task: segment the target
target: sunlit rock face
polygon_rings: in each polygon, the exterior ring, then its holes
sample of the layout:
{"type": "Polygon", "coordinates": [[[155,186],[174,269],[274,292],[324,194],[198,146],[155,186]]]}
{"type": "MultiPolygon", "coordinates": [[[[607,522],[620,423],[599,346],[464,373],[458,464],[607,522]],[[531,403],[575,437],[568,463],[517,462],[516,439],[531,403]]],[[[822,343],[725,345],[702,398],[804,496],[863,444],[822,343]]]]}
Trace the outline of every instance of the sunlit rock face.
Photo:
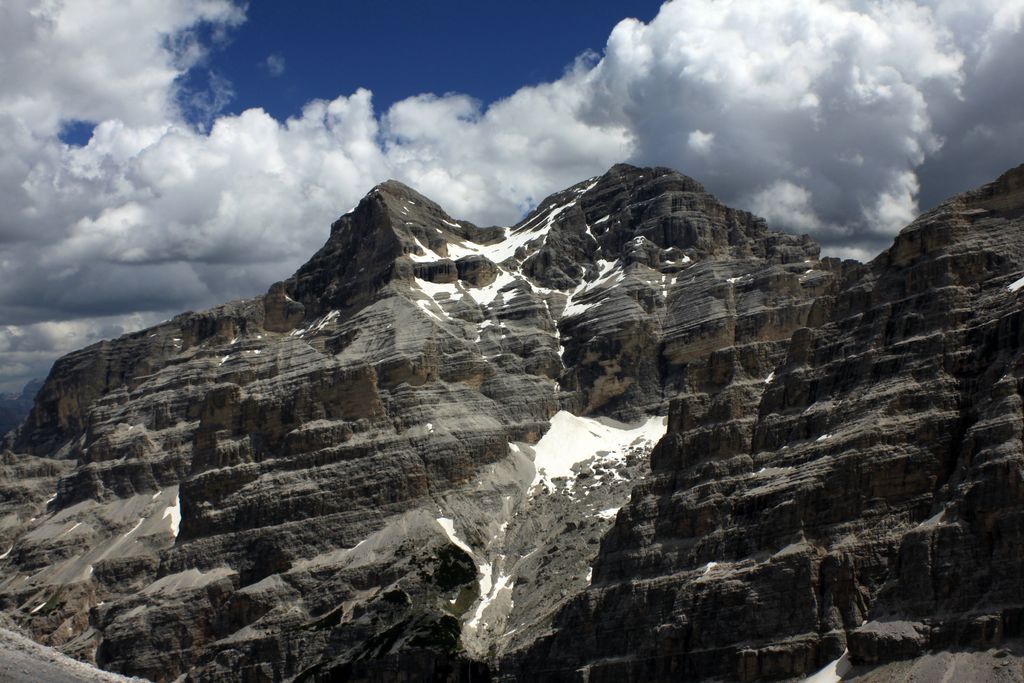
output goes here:
{"type": "Polygon", "coordinates": [[[836,661],[862,667],[916,666],[929,651],[1005,647],[1020,635],[1023,459],[1021,441],[1019,279],[1024,275],[1022,168],[923,215],[870,265],[821,258],[813,240],[772,231],[755,215],[723,206],[696,181],[669,169],[619,166],[547,198],[516,227],[481,227],[453,218],[413,189],[389,180],[332,225],[326,245],[292,276],[256,298],[231,303],[78,351],[57,361],[25,422],[4,443],[0,533],[0,609],[37,640],[112,671],[159,680],[389,680],[402,676],[458,680],[588,680],[775,679],[809,674],[836,661]]]}

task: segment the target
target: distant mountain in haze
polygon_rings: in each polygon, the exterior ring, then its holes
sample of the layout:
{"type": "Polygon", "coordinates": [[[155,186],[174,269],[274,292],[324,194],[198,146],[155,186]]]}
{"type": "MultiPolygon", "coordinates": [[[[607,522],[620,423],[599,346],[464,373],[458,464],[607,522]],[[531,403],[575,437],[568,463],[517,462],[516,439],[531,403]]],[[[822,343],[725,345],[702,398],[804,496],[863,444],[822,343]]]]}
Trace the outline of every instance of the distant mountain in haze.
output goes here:
{"type": "Polygon", "coordinates": [[[28,415],[35,397],[44,382],[40,379],[33,379],[27,383],[20,393],[0,394],[0,437],[19,425],[24,418],[28,415]]]}

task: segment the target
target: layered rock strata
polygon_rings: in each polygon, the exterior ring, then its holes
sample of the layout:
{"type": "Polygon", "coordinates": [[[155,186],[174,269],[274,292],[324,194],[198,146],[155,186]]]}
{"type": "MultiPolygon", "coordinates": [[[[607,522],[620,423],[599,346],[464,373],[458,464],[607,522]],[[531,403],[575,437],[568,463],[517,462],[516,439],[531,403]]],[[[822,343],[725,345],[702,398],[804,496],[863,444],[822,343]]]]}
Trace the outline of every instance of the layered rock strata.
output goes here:
{"type": "MultiPolygon", "coordinates": [[[[779,362],[763,364],[758,387],[741,375],[728,379],[711,397],[686,389],[670,403],[668,433],[652,453],[652,478],[637,486],[600,548],[592,587],[556,616],[554,632],[538,642],[513,668],[523,679],[596,681],[733,679],[747,681],[800,676],[841,657],[863,667],[914,659],[928,652],[999,649],[1020,639],[1024,598],[1024,462],[1021,390],[1024,386],[1020,289],[1024,279],[1024,170],[1022,166],[982,189],[954,197],[902,230],[892,247],[868,265],[834,268],[841,286],[818,299],[819,323],[796,330],[779,362]]],[[[1004,680],[996,666],[973,680],[1004,680]]],[[[1020,673],[1019,647],[1010,667],[1020,673]]]]}
{"type": "Polygon", "coordinates": [[[192,314],[69,355],[56,363],[25,423],[5,440],[0,607],[39,640],[112,671],[159,680],[390,680],[394,678],[564,680],[772,679],[809,673],[845,655],[857,667],[889,666],[933,650],[998,646],[1019,634],[1021,465],[1018,365],[1021,169],[924,215],[871,265],[821,258],[812,240],[770,231],[761,218],[721,205],[695,181],[670,170],[622,166],[547,198],[516,227],[484,229],[451,217],[430,200],[394,180],[380,185],[333,225],[325,246],[289,279],[272,285],[264,296],[192,314]]]}

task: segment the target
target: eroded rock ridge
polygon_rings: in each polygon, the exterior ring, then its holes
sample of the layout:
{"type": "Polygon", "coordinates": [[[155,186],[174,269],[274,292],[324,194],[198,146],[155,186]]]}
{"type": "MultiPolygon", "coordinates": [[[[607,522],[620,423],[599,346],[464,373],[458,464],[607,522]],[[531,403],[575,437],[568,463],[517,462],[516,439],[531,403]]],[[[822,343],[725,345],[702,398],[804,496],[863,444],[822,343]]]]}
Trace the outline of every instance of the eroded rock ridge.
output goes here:
{"type": "Polygon", "coordinates": [[[75,352],[57,361],[24,424],[6,438],[0,532],[0,607],[37,640],[112,671],[159,680],[385,680],[405,675],[450,680],[764,680],[801,676],[840,660],[877,673],[890,666],[955,666],[931,653],[993,648],[1005,654],[972,667],[1015,665],[1024,598],[1024,472],[1020,289],[1024,279],[1024,167],[924,214],[870,265],[822,258],[813,240],[771,231],[761,218],[722,205],[697,182],[669,169],[619,166],[546,199],[517,226],[491,229],[455,219],[430,200],[394,180],[381,184],[332,226],[326,245],[303,267],[260,297],[180,316],[152,328],[75,352]]]}

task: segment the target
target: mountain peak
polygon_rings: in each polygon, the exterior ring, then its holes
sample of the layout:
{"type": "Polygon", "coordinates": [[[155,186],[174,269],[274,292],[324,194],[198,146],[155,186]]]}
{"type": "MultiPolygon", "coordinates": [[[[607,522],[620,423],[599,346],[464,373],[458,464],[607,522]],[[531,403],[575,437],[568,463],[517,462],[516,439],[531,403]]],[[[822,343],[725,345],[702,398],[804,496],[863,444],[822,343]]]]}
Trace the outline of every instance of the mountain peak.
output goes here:
{"type": "MultiPolygon", "coordinates": [[[[619,166],[550,196],[513,228],[486,229],[458,220],[401,183],[383,183],[339,220],[323,248],[290,279],[273,285],[266,296],[175,317],[158,326],[74,352],[55,363],[28,418],[0,453],[2,609],[34,636],[95,658],[100,667],[154,679],[421,679],[438,670],[501,680],[564,680],[587,670],[592,680],[759,680],[800,677],[845,657],[864,668],[893,661],[902,676],[922,653],[964,650],[1018,667],[1017,629],[1024,592],[1021,418],[1024,227],[1017,217],[1022,169],[949,202],[900,235],[892,257],[854,268],[818,256],[813,240],[774,232],[757,216],[722,205],[693,180],[672,170],[619,166]]],[[[888,681],[892,669],[867,675],[888,681]]]]}
{"type": "Polygon", "coordinates": [[[1014,218],[1024,215],[1024,164],[1023,164],[1005,172],[995,181],[979,189],[972,198],[978,207],[987,209],[1007,218],[1014,218]]]}
{"type": "Polygon", "coordinates": [[[400,202],[410,202],[424,204],[441,211],[440,206],[430,199],[405,183],[394,179],[389,179],[375,186],[367,195],[380,195],[392,200],[400,202]]]}
{"type": "MultiPolygon", "coordinates": [[[[389,180],[374,187],[353,211],[334,222],[328,243],[273,294],[274,308],[299,309],[281,298],[285,295],[305,308],[305,319],[314,318],[331,309],[359,307],[386,285],[414,286],[417,279],[437,284],[454,283],[467,276],[484,285],[501,275],[522,276],[542,287],[565,292],[598,278],[606,263],[645,269],[650,278],[677,271],[686,263],[711,257],[764,258],[772,262],[787,263],[818,258],[818,247],[812,240],[769,231],[763,220],[748,212],[725,207],[696,181],[672,169],[616,164],[602,175],[589,178],[547,197],[520,222],[509,228],[479,228],[468,221],[452,218],[441,206],[398,180],[389,180]],[[471,258],[475,265],[457,265],[455,261],[471,258]]],[[[290,324],[300,324],[297,311],[288,317],[290,324]]]]}

